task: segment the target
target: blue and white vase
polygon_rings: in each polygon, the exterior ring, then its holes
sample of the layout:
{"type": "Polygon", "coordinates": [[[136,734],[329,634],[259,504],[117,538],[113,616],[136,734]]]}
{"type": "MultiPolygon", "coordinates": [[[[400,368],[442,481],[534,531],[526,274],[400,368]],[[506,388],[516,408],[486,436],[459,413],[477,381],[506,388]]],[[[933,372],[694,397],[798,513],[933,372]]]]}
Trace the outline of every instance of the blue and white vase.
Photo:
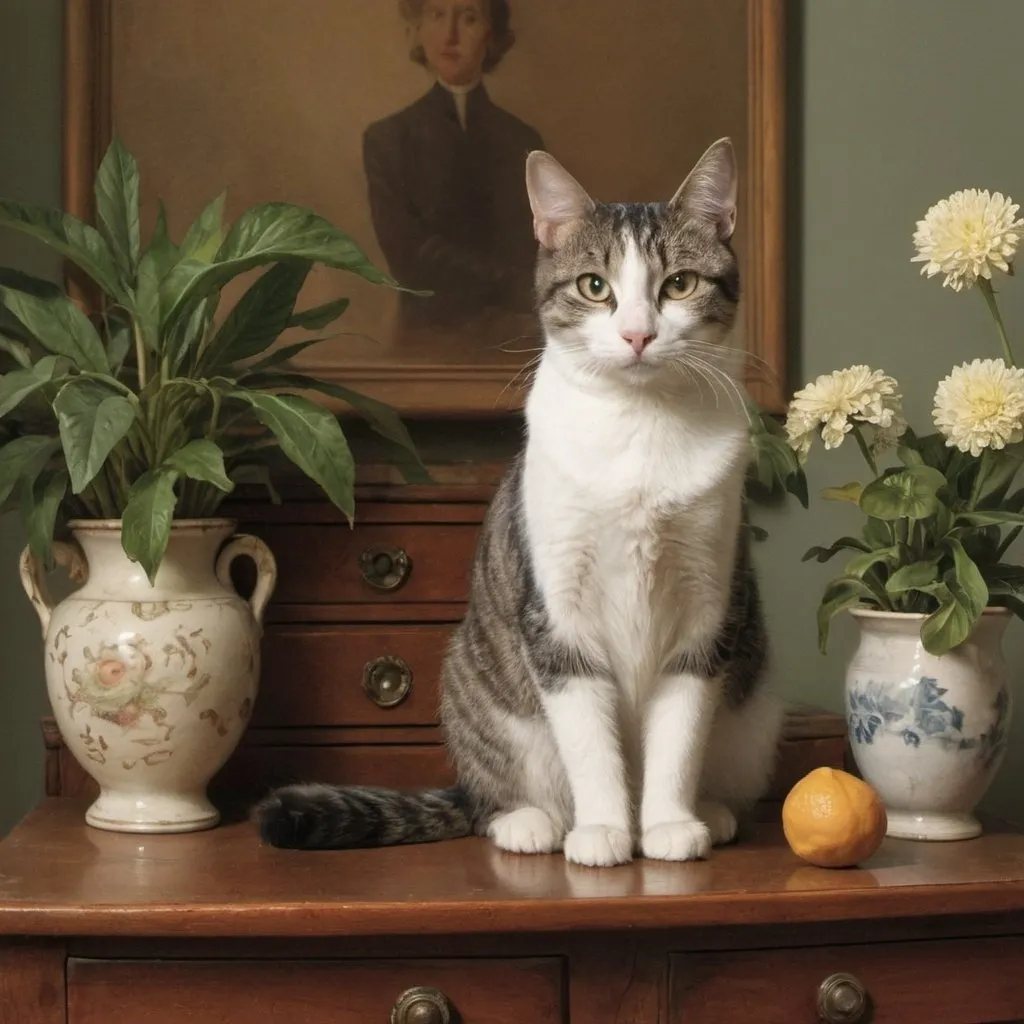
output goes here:
{"type": "Polygon", "coordinates": [[[1012,613],[1004,608],[987,608],[969,639],[946,655],[936,656],[926,652],[919,634],[924,615],[858,609],[851,612],[860,627],[860,643],[847,668],[845,701],[850,741],[856,764],[863,778],[877,790],[887,809],[889,837],[924,840],[961,840],[981,835],[982,828],[973,811],[995,776],[1006,748],[1012,705],[1008,669],[1001,650],[1001,641],[1012,613]]]}

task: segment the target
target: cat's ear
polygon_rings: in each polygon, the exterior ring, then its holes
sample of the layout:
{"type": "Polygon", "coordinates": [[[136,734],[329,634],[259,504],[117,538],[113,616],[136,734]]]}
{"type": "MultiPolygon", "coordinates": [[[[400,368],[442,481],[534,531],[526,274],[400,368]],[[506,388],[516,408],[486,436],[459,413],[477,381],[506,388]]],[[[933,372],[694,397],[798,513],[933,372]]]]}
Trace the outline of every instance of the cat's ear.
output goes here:
{"type": "Polygon", "coordinates": [[[737,185],[738,174],[734,150],[730,139],[723,138],[711,145],[697,163],[670,202],[670,208],[681,211],[686,215],[711,221],[716,224],[720,238],[727,241],[733,233],[736,220],[737,185]]]}
{"type": "Polygon", "coordinates": [[[531,151],[526,160],[526,184],[533,216],[535,237],[544,248],[554,250],[560,246],[575,224],[589,215],[595,207],[595,203],[578,182],[561,165],[554,157],[544,151],[531,151]]]}

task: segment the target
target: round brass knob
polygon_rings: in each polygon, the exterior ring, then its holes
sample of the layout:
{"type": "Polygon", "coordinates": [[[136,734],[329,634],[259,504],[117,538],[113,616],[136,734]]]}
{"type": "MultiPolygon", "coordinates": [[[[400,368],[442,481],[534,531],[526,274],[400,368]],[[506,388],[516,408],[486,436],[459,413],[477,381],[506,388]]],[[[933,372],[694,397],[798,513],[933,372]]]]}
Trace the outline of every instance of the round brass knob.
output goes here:
{"type": "Polygon", "coordinates": [[[390,1024],[451,1024],[452,1014],[448,999],[440,990],[427,987],[416,987],[408,990],[399,996],[391,1012],[390,1024]]]}
{"type": "Polygon", "coordinates": [[[829,976],[820,984],[817,1001],[819,1017],[826,1024],[859,1024],[868,1020],[869,998],[867,991],[861,982],[853,975],[839,972],[829,976]]]}
{"type": "Polygon", "coordinates": [[[411,668],[398,656],[383,655],[369,662],[364,667],[363,682],[364,688],[372,701],[381,708],[391,708],[401,703],[408,695],[411,689],[413,680],[411,668]]]}
{"type": "Polygon", "coordinates": [[[411,573],[411,562],[405,549],[376,545],[368,548],[361,553],[359,559],[359,569],[364,580],[371,586],[378,590],[389,591],[397,589],[405,583],[411,573]]]}

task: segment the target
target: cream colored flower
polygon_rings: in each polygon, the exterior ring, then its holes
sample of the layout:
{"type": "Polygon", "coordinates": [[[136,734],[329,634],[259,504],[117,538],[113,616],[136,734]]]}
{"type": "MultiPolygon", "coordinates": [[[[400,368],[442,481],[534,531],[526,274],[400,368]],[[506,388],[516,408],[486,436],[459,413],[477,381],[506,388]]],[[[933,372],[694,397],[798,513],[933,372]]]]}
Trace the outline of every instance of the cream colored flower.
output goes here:
{"type": "Polygon", "coordinates": [[[1024,439],[1024,370],[1006,366],[1002,359],[975,360],[956,367],[938,386],[934,400],[933,419],[938,429],[947,439],[946,445],[979,456],[984,448],[1000,449],[1024,439]]]}
{"type": "Polygon", "coordinates": [[[856,422],[870,424],[876,428],[873,444],[889,447],[906,429],[897,381],[878,370],[873,370],[865,365],[856,365],[822,376],[795,394],[790,404],[786,425],[788,440],[802,460],[806,459],[814,437],[819,433],[827,449],[837,448],[856,422]]]}
{"type": "Polygon", "coordinates": [[[917,226],[913,239],[918,254],[912,258],[912,262],[925,262],[922,273],[930,277],[941,272],[946,275],[943,284],[957,290],[973,287],[979,277],[991,280],[993,267],[1006,272],[1016,251],[1024,219],[1015,219],[1019,206],[998,192],[990,194],[988,190],[969,189],[958,191],[931,207],[917,226]]]}

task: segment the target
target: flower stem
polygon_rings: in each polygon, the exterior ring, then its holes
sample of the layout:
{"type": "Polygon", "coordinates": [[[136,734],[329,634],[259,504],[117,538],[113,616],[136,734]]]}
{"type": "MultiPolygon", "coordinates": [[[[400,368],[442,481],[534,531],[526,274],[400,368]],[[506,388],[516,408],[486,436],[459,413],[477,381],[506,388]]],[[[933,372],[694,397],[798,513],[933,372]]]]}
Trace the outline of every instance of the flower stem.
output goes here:
{"type": "Polygon", "coordinates": [[[857,423],[853,423],[852,427],[852,431],[859,448],[867,463],[871,471],[876,478],[880,474],[877,465],[864,438],[860,427],[857,423]]]}
{"type": "Polygon", "coordinates": [[[997,303],[991,281],[985,278],[978,278],[978,285],[996,325],[997,331],[999,335],[1007,365],[1011,367],[1016,366],[1005,328],[997,303]]]}

